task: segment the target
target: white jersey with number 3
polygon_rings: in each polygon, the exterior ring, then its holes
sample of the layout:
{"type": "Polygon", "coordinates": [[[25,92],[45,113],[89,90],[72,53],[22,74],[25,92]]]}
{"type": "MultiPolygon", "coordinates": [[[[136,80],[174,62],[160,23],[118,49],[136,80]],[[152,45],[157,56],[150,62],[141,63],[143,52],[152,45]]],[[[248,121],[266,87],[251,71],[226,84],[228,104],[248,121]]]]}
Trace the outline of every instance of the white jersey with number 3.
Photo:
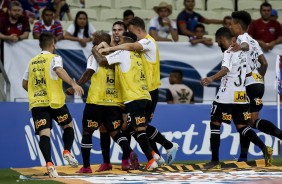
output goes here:
{"type": "Polygon", "coordinates": [[[246,91],[244,83],[245,82],[246,74],[250,72],[250,68],[247,63],[247,53],[242,51],[232,52],[229,47],[229,49],[224,52],[223,56],[222,67],[226,67],[229,71],[227,73],[223,78],[222,76],[220,87],[215,99],[215,101],[219,103],[230,104],[246,104],[247,102],[247,98],[246,91]]]}
{"type": "Polygon", "coordinates": [[[263,54],[263,52],[257,41],[252,38],[248,33],[244,33],[243,35],[239,35],[237,39],[238,44],[240,44],[244,42],[247,42],[249,46],[249,49],[247,57],[248,65],[249,63],[252,73],[252,75],[246,78],[246,86],[256,83],[260,83],[263,84],[264,82],[263,77],[259,74],[258,69],[260,66],[260,64],[258,60],[258,57],[263,54]]]}

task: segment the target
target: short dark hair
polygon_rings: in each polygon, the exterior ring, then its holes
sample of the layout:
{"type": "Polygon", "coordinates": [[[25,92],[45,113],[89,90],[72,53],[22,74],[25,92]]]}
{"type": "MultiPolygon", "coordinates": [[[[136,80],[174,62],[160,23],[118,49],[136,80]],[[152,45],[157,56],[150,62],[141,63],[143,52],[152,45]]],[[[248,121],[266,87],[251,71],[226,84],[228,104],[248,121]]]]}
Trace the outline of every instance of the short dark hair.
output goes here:
{"type": "Polygon", "coordinates": [[[132,10],[128,9],[123,12],[123,17],[126,17],[132,15],[134,18],[134,12],[132,10]]]}
{"type": "Polygon", "coordinates": [[[114,27],[116,25],[122,25],[124,28],[126,32],[127,28],[126,24],[122,21],[117,21],[115,22],[114,22],[112,27],[114,27]]]}
{"type": "Polygon", "coordinates": [[[128,26],[132,25],[140,28],[143,30],[145,30],[145,23],[143,19],[139,17],[135,16],[132,20],[129,21],[128,26]]]}
{"type": "Polygon", "coordinates": [[[261,11],[263,7],[270,7],[272,10],[272,5],[270,3],[266,2],[265,2],[261,4],[260,7],[260,11],[261,11]]]}
{"type": "Polygon", "coordinates": [[[235,21],[239,21],[238,22],[242,27],[244,30],[248,30],[247,29],[252,20],[251,16],[248,12],[244,11],[235,11],[234,13],[233,11],[231,15],[234,20],[235,18],[235,21]]]}
{"type": "Polygon", "coordinates": [[[176,73],[180,75],[178,76],[182,79],[183,78],[183,74],[182,70],[178,69],[173,69],[173,71],[172,69],[170,73],[176,73]]]}
{"type": "Polygon", "coordinates": [[[54,40],[55,42],[55,38],[54,35],[50,32],[44,32],[40,34],[39,39],[39,45],[41,49],[48,48],[53,42],[54,40]]]}
{"type": "Polygon", "coordinates": [[[129,38],[133,40],[133,42],[136,42],[137,41],[137,37],[134,33],[130,32],[124,32],[123,35],[124,36],[129,38]]]}
{"type": "Polygon", "coordinates": [[[229,39],[232,39],[233,36],[229,28],[225,27],[222,27],[220,28],[216,31],[215,36],[216,38],[221,37],[225,37],[229,39]]]}
{"type": "Polygon", "coordinates": [[[54,13],[55,13],[54,10],[54,9],[47,7],[43,9],[42,14],[43,15],[48,11],[50,11],[54,13]]]}
{"type": "Polygon", "coordinates": [[[111,36],[107,33],[103,31],[96,31],[94,34],[93,43],[94,47],[95,45],[99,45],[101,42],[105,41],[103,42],[106,42],[109,46],[111,42],[111,36]]]}
{"type": "Polygon", "coordinates": [[[205,32],[205,26],[202,24],[197,24],[194,29],[195,32],[196,28],[202,28],[205,32]]]}
{"type": "Polygon", "coordinates": [[[9,4],[8,9],[10,10],[15,6],[22,7],[22,4],[18,1],[10,1],[9,4]]]}

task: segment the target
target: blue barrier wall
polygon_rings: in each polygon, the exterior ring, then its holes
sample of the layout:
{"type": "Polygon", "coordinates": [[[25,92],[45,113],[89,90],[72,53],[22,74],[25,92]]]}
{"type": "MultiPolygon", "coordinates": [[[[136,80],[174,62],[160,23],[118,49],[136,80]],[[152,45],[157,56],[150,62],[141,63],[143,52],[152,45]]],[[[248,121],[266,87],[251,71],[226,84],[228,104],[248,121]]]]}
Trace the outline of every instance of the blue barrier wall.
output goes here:
{"type": "MultiPolygon", "coordinates": [[[[176,105],[158,104],[152,124],[158,128],[168,139],[178,143],[180,147],[177,156],[177,161],[186,160],[209,160],[211,156],[209,149],[209,121],[210,105],[176,105]]],[[[46,165],[38,147],[39,137],[34,134],[33,122],[31,118],[31,114],[28,110],[28,103],[3,103],[0,103],[1,120],[0,139],[0,168],[19,167],[29,167],[41,165],[46,165]]],[[[238,140],[239,136],[234,127],[224,124],[222,127],[220,153],[220,160],[232,160],[237,158],[239,154],[239,144],[238,140]]],[[[82,163],[80,150],[81,130],[81,121],[84,104],[80,103],[77,104],[72,103],[67,104],[74,119],[75,139],[72,151],[80,163],[82,163]]],[[[62,131],[54,121],[54,125],[51,136],[52,146],[52,158],[56,165],[62,165],[66,164],[62,157],[63,145],[61,139],[62,131]]],[[[93,135],[93,148],[91,151],[91,163],[101,163],[102,159],[100,150],[99,135],[97,130],[93,135]]],[[[277,124],[277,106],[264,106],[261,115],[262,118],[270,120],[277,124]]],[[[121,156],[121,151],[118,145],[111,142],[111,160],[113,163],[120,162],[121,156]]],[[[258,133],[261,139],[268,145],[274,147],[274,155],[277,155],[277,141],[270,136],[262,133],[258,133]]],[[[249,158],[252,159],[262,158],[262,154],[258,148],[251,144],[249,151],[249,158]]],[[[141,152],[141,150],[134,140],[131,143],[132,148],[137,152],[141,161],[145,161],[145,157],[141,152]]],[[[166,150],[160,147],[161,154],[166,160],[166,150]]]]}

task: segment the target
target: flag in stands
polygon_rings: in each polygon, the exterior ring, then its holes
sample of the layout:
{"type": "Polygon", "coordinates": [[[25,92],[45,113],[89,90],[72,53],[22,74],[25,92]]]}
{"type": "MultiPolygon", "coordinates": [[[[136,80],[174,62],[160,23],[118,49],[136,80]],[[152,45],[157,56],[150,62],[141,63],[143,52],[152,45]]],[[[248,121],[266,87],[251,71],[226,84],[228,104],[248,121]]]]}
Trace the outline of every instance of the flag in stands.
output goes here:
{"type": "Polygon", "coordinates": [[[277,89],[279,94],[282,95],[282,86],[281,81],[282,75],[281,70],[282,72],[282,65],[281,60],[282,62],[282,56],[277,56],[276,63],[276,70],[277,86],[278,88],[277,89]]]}

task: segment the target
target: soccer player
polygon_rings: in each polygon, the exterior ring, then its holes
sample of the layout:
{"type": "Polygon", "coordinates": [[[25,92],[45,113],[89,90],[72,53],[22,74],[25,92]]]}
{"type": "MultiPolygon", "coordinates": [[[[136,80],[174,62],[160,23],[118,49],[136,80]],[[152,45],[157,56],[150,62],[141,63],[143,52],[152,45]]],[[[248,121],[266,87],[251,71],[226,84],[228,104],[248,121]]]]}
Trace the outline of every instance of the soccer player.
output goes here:
{"type": "MultiPolygon", "coordinates": [[[[144,65],[144,71],[152,101],[149,104],[146,109],[146,113],[148,116],[147,118],[151,123],[158,100],[158,88],[160,85],[160,60],[158,48],[156,41],[146,32],[145,25],[144,21],[138,17],[134,17],[128,24],[128,30],[133,33],[137,35],[138,42],[121,44],[117,46],[105,48],[100,49],[98,45],[99,53],[107,53],[112,51],[121,50],[128,50],[133,51],[131,50],[139,51],[141,56],[143,67],[144,65]]],[[[159,165],[163,164],[164,162],[163,158],[158,156],[160,154],[156,146],[156,142],[162,145],[166,149],[167,153],[167,164],[170,165],[175,159],[178,148],[178,144],[167,140],[156,128],[149,124],[146,130],[146,133],[150,140],[151,145],[155,153],[157,153],[154,158],[158,161],[159,165]]],[[[132,135],[136,138],[134,134],[132,135]]]]}
{"type": "MultiPolygon", "coordinates": [[[[111,141],[110,136],[103,124],[99,127],[100,137],[100,143],[103,160],[103,162],[96,171],[96,172],[100,172],[110,170],[112,169],[112,166],[110,160],[110,145],[111,141]]],[[[112,36],[111,45],[113,45],[114,46],[119,44],[120,42],[120,38],[121,38],[123,33],[127,30],[127,28],[124,22],[121,21],[117,21],[113,24],[112,29],[112,36]]],[[[130,137],[127,136],[128,141],[130,142],[130,137]]],[[[122,158],[125,159],[127,158],[122,158]]]]}
{"type": "MultiPolygon", "coordinates": [[[[237,37],[237,41],[238,43],[234,46],[239,48],[244,44],[247,45],[248,51],[248,63],[250,66],[252,71],[252,75],[246,77],[246,86],[247,96],[249,97],[250,103],[251,123],[251,127],[255,128],[265,133],[276,137],[282,140],[282,131],[276,127],[273,123],[267,120],[260,118],[259,112],[263,106],[262,98],[264,94],[264,78],[268,65],[266,58],[265,58],[262,50],[257,41],[250,36],[247,32],[247,28],[251,21],[251,17],[248,12],[242,11],[232,12],[232,19],[230,29],[233,35],[237,37]]],[[[240,157],[238,161],[247,161],[247,156],[250,143],[249,139],[244,139],[240,139],[241,148],[241,152],[240,157]]]]}
{"type": "Polygon", "coordinates": [[[221,70],[212,76],[201,79],[201,83],[203,86],[207,86],[215,80],[221,79],[221,84],[212,105],[211,114],[211,120],[210,124],[211,134],[210,141],[212,153],[212,157],[211,161],[205,165],[205,169],[220,168],[219,157],[220,135],[220,127],[222,122],[229,124],[233,121],[238,131],[243,139],[248,139],[260,148],[263,152],[266,166],[271,166],[272,158],[272,150],[262,142],[248,124],[251,116],[248,110],[249,108],[244,82],[247,75],[251,75],[251,70],[247,61],[247,53],[241,50],[235,52],[231,50],[232,40],[233,37],[230,30],[226,27],[222,27],[216,31],[216,41],[223,52],[224,52],[221,70]]]}
{"type": "MultiPolygon", "coordinates": [[[[115,88],[115,71],[113,67],[100,67],[93,56],[92,54],[88,59],[87,64],[87,69],[77,83],[81,85],[85,83],[91,78],[91,85],[90,85],[82,120],[83,126],[83,133],[81,144],[81,149],[83,160],[83,167],[76,173],[92,173],[92,170],[90,166],[90,153],[92,146],[92,136],[93,132],[99,128],[103,124],[106,130],[117,144],[122,148],[123,154],[121,170],[137,169],[139,168],[139,164],[137,155],[131,149],[126,137],[120,132],[120,128],[122,124],[122,109],[120,108],[121,104],[121,94],[119,90],[115,88]],[[128,161],[129,157],[131,162],[132,168],[129,164],[128,161]]],[[[93,45],[98,45],[102,40],[110,44],[111,39],[110,35],[104,32],[98,31],[94,33],[93,45]]],[[[74,90],[68,89],[68,93],[72,94],[74,90]]],[[[106,170],[110,170],[113,168],[109,168],[106,170]]]]}
{"type": "MultiPolygon", "coordinates": [[[[92,51],[95,58],[100,65],[111,65],[115,64],[115,71],[118,79],[119,87],[121,91],[122,101],[125,106],[125,110],[128,115],[127,122],[129,123],[129,127],[133,128],[136,136],[136,140],[139,144],[148,161],[144,169],[152,169],[158,167],[158,165],[153,156],[154,153],[150,145],[149,139],[146,134],[147,122],[146,111],[146,107],[151,99],[148,89],[147,82],[145,76],[142,62],[141,57],[137,51],[118,50],[106,56],[101,55],[98,51],[97,46],[92,51]]],[[[121,42],[132,43],[136,41],[137,39],[136,35],[130,32],[125,32],[121,38],[121,42]]]]}
{"type": "Polygon", "coordinates": [[[72,80],[64,69],[61,56],[53,54],[55,50],[55,39],[52,33],[45,32],[39,36],[39,44],[42,52],[30,60],[28,67],[24,75],[22,84],[24,89],[28,92],[29,108],[31,111],[35,127],[36,134],[40,136],[39,146],[45,160],[49,177],[58,177],[58,175],[54,165],[51,159],[50,133],[52,128],[52,118],[64,129],[63,137],[64,147],[63,156],[69,163],[73,167],[78,167],[78,162],[71,154],[71,149],[74,139],[74,133],[71,115],[65,103],[65,97],[62,85],[62,80],[71,85],[76,93],[81,96],[84,92],[83,89],[72,80]]]}

